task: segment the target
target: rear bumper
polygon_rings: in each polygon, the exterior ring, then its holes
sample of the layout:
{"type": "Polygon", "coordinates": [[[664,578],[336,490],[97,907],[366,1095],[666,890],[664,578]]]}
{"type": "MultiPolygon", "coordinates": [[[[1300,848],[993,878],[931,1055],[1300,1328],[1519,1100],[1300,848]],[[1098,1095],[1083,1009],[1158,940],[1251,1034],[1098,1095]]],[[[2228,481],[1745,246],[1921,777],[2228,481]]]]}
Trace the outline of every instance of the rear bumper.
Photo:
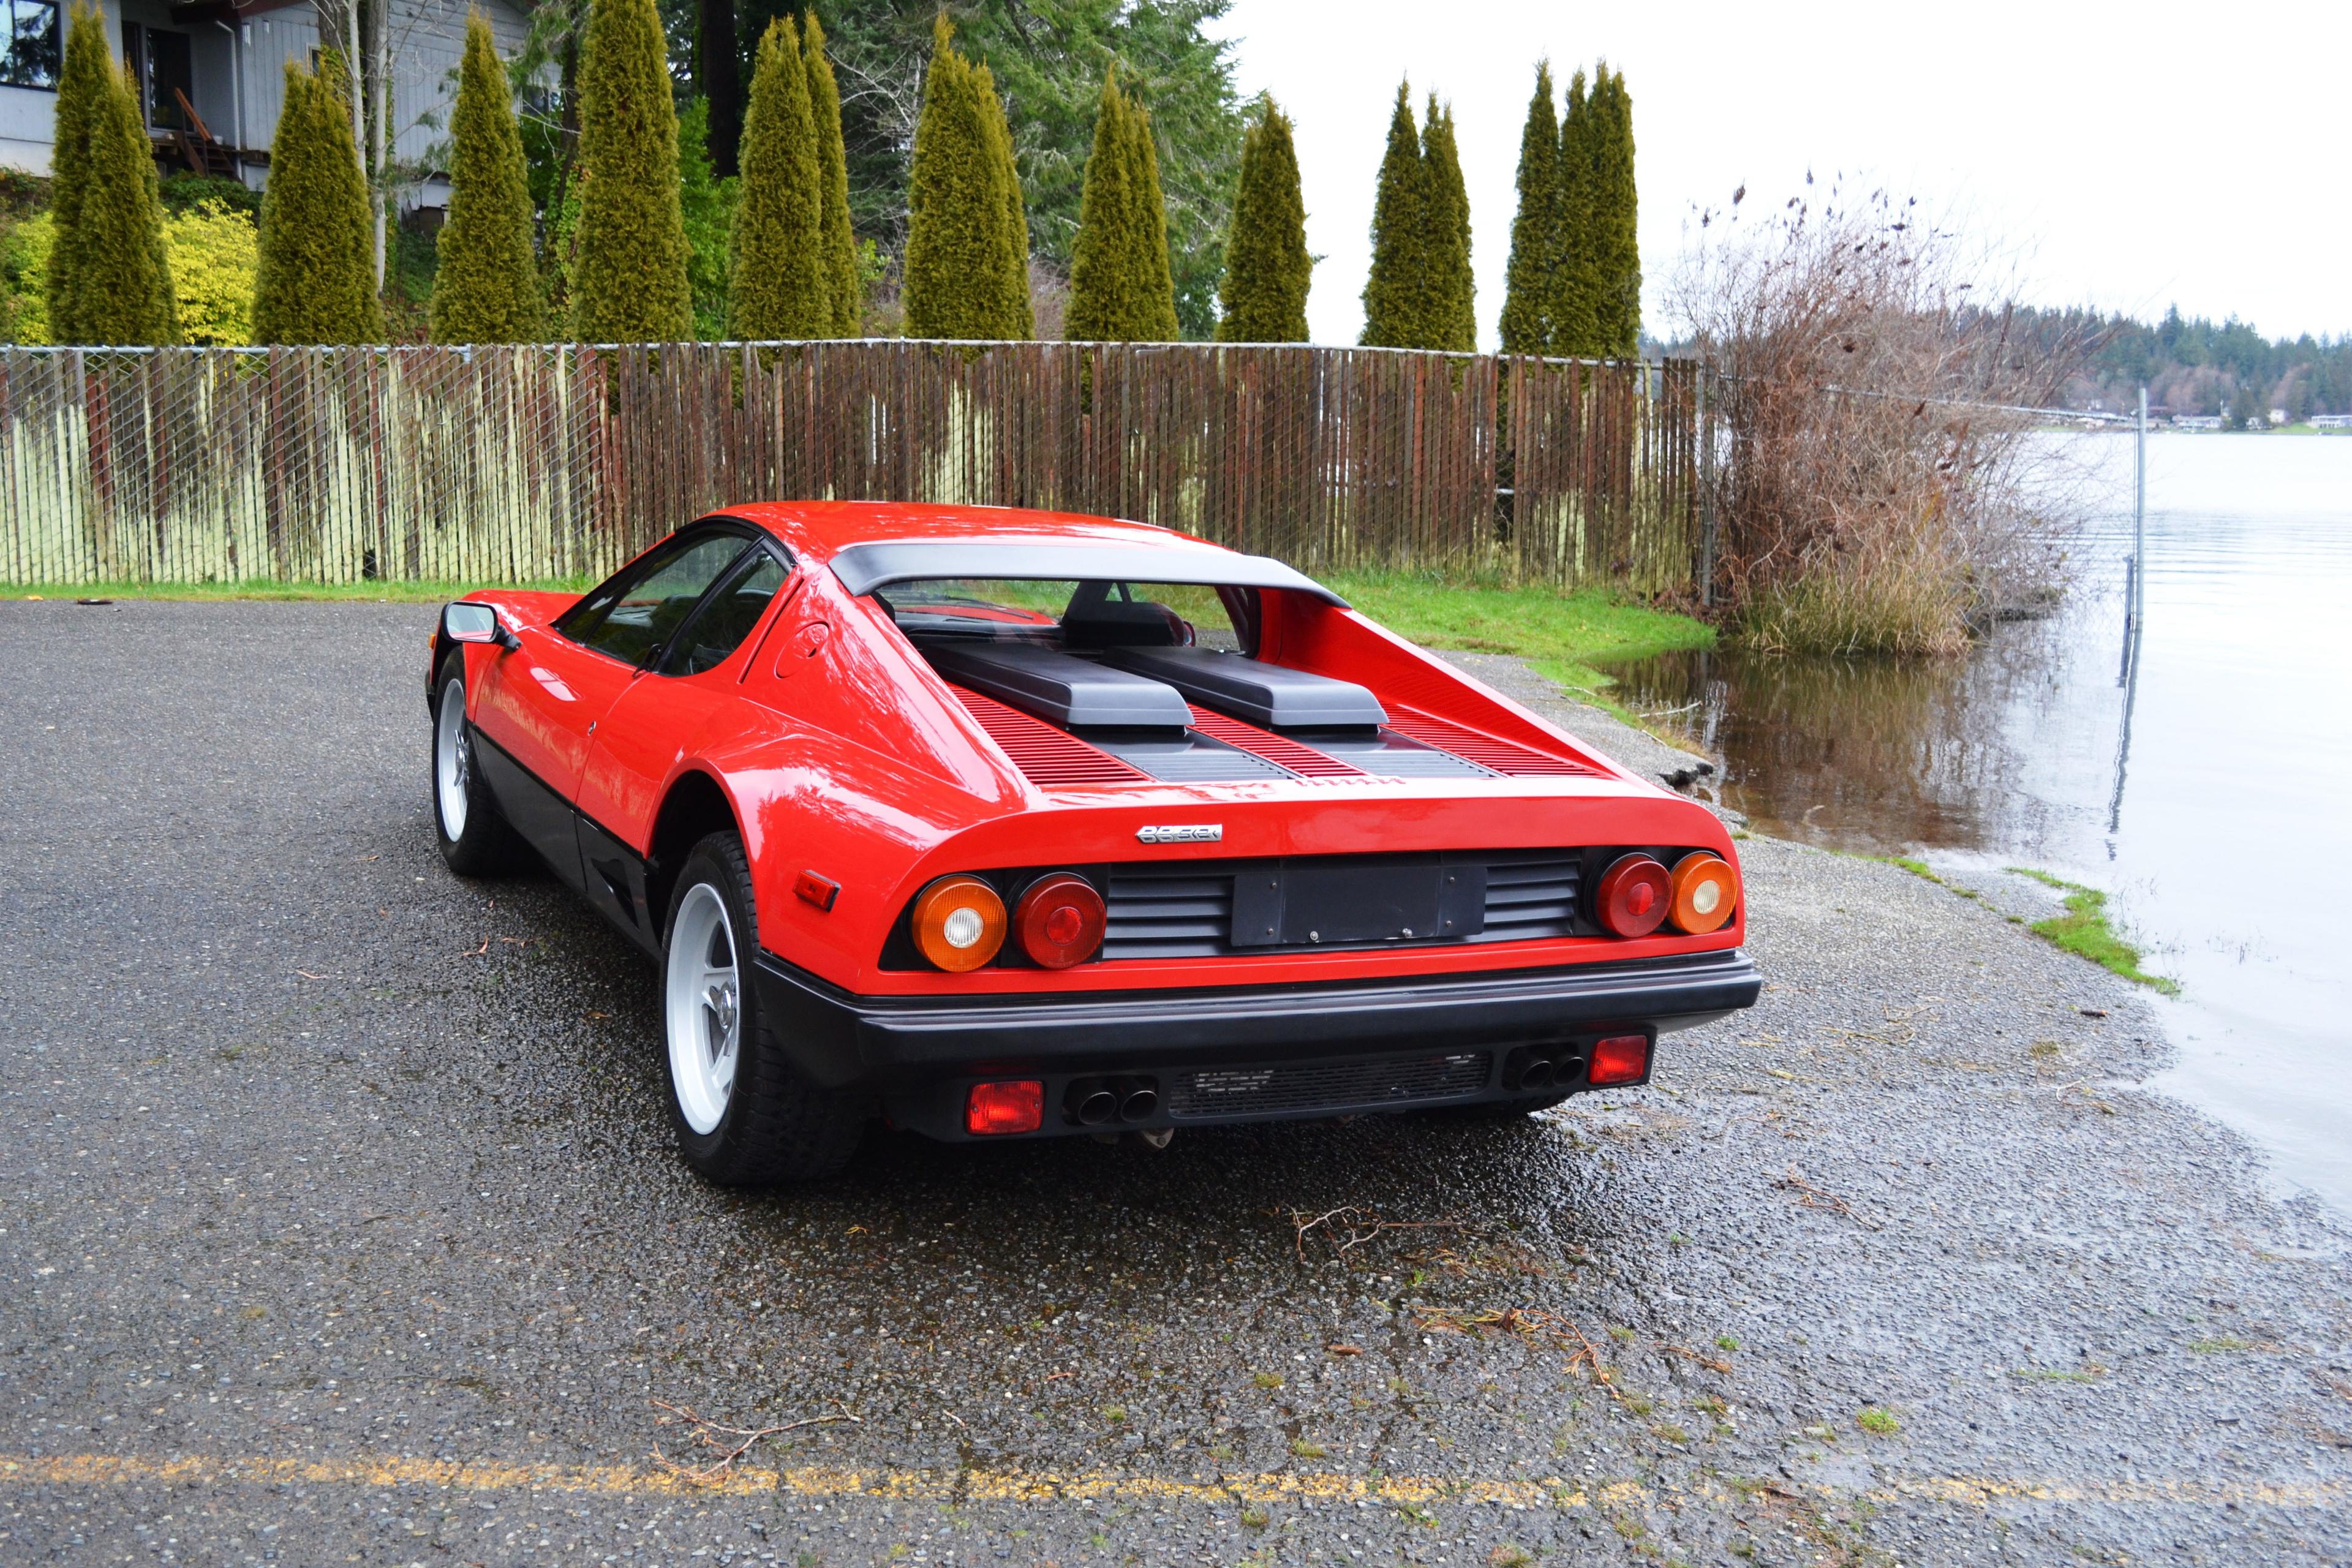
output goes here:
{"type": "MultiPolygon", "coordinates": [[[[1320,986],[1202,988],[1075,997],[907,998],[851,995],[762,952],[755,968],[764,1010],[809,1076],[826,1085],[870,1089],[898,1123],[940,1137],[962,1140],[961,1105],[968,1084],[991,1078],[1044,1079],[1048,1110],[1041,1134],[1096,1131],[1058,1114],[1071,1080],[1113,1074],[1152,1079],[1160,1089],[1160,1109],[1137,1126],[1266,1120],[1531,1098],[1515,1080],[1529,1047],[1567,1061],[1600,1035],[1637,1032],[1651,1036],[1709,1021],[1755,1003],[1761,989],[1758,970],[1743,951],[1733,950],[1611,964],[1320,986]],[[1213,1071],[1223,1087],[1244,1083],[1240,1068],[1285,1073],[1289,1090],[1203,1096],[1196,1075],[1213,1071]]],[[[1558,1089],[1587,1087],[1564,1077],[1558,1089]]]]}

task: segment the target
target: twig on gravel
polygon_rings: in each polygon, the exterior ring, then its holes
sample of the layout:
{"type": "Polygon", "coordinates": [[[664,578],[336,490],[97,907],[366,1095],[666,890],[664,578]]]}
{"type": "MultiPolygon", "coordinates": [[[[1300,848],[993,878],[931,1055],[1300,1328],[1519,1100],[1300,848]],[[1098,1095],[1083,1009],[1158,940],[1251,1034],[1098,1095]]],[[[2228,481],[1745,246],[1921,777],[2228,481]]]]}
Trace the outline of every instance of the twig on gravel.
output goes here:
{"type": "Polygon", "coordinates": [[[487,953],[489,946],[489,938],[486,935],[481,945],[478,948],[462,952],[457,956],[481,956],[487,953]]]}
{"type": "Polygon", "coordinates": [[[656,1398],[651,1403],[685,1419],[694,1430],[697,1442],[709,1448],[727,1447],[719,1434],[741,1439],[715,1460],[701,1467],[688,1467],[671,1460],[656,1445],[655,1459],[673,1475],[700,1485],[723,1479],[733,1465],[765,1437],[819,1424],[845,1420],[859,1425],[861,1419],[845,1409],[770,1427],[752,1429],[731,1427],[703,1417],[689,1407],[656,1398]]]}
{"type": "Polygon", "coordinates": [[[1370,1209],[1354,1205],[1345,1205],[1311,1216],[1305,1211],[1294,1210],[1290,1212],[1298,1259],[1305,1261],[1305,1242],[1311,1232],[1321,1229],[1341,1256],[1389,1231],[1429,1228],[1475,1229],[1476,1222],[1463,1220],[1435,1220],[1414,1222],[1388,1221],[1370,1209]]]}
{"type": "Polygon", "coordinates": [[[1661,1352],[1686,1358],[1709,1370],[1722,1373],[1731,1373],[1734,1369],[1729,1363],[1717,1358],[1709,1358],[1686,1347],[1658,1340],[1654,1344],[1661,1352]]]}
{"type": "Polygon", "coordinates": [[[1799,1175],[1792,1164],[1775,1184],[1783,1188],[1798,1192],[1804,1206],[1826,1209],[1851,1219],[1869,1229],[1884,1230],[1884,1225],[1858,1214],[1844,1200],[1814,1186],[1799,1175]]]}
{"type": "Polygon", "coordinates": [[[1464,1314],[1442,1309],[1415,1308],[1422,1329],[1466,1333],[1475,1329],[1492,1329],[1530,1338],[1548,1336],[1556,1349],[1570,1352],[1567,1365],[1570,1371],[1583,1364],[1597,1384],[1621,1405],[1628,1398],[1616,1385],[1614,1370],[1604,1361],[1599,1349],[1571,1320],[1548,1310],[1513,1307],[1464,1314]]]}

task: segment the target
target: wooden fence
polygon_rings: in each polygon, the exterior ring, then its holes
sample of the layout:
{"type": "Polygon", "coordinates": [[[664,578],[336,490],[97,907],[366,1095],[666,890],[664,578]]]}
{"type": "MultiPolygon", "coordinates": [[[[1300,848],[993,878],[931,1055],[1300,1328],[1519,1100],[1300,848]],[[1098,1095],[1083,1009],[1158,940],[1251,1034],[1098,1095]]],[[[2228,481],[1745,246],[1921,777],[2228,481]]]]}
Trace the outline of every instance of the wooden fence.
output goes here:
{"type": "Polygon", "coordinates": [[[730,502],[783,498],[878,499],[1050,508],[1153,521],[1315,570],[1369,565],[1502,565],[1569,586],[1606,582],[1642,594],[1690,588],[1699,541],[1702,371],[1692,362],[1595,363],[1348,348],[870,341],[781,344],[106,350],[0,348],[0,582],[436,579],[485,583],[600,574],[679,523],[730,502]]]}

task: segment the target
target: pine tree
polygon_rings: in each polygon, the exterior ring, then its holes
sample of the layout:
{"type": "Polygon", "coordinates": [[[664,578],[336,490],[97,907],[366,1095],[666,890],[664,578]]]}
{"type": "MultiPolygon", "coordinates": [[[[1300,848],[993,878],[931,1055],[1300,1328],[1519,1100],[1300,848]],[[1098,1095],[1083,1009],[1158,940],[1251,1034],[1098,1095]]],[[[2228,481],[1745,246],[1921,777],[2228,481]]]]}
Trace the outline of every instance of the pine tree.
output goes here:
{"type": "Polygon", "coordinates": [[[1007,130],[987,70],[974,68],[951,47],[951,26],[943,14],[935,26],[935,49],[928,67],[911,164],[902,290],[906,331],[909,337],[971,340],[1024,338],[1031,334],[1026,281],[1026,228],[1007,130]]]}
{"type": "Polygon", "coordinates": [[[1148,115],[1118,88],[1115,69],[1107,75],[1099,103],[1093,149],[1086,169],[1079,229],[1074,243],[1070,303],[1066,317],[1065,336],[1078,341],[1171,342],[1178,331],[1167,252],[1165,211],[1148,115]]]}
{"type": "Polygon", "coordinates": [[[1630,357],[1639,353],[1641,273],[1637,229],[1637,200],[1631,100],[1622,72],[1611,73],[1603,63],[1598,68],[1589,108],[1592,117],[1593,162],[1591,192],[1595,352],[1612,357],[1630,357]]]}
{"type": "Polygon", "coordinates": [[[1367,346],[1423,347],[1434,344],[1437,330],[1428,285],[1431,263],[1428,178],[1409,97],[1409,84],[1400,84],[1380,176],[1372,225],[1372,261],[1364,291],[1365,323],[1360,341],[1367,346]]]}
{"type": "Polygon", "coordinates": [[[1305,244],[1303,201],[1291,123],[1267,95],[1245,135],[1223,280],[1217,340],[1231,342],[1304,342],[1310,335],[1305,310],[1313,264],[1305,244]]]}
{"type": "Polygon", "coordinates": [[[1471,236],[1466,189],[1461,169],[1450,106],[1442,109],[1433,94],[1430,97],[1423,135],[1423,163],[1428,192],[1430,278],[1429,284],[1435,339],[1428,346],[1465,353],[1475,350],[1475,280],[1471,262],[1471,236]]]}
{"type": "Polygon", "coordinates": [[[45,283],[49,342],[69,345],[89,341],[80,330],[79,290],[81,248],[79,243],[79,220],[89,176],[92,131],[112,89],[113,62],[106,40],[104,14],[76,2],[71,7],[53,116],[51,211],[54,237],[45,283]]]}
{"type": "Polygon", "coordinates": [[[1559,133],[1548,61],[1538,64],[1536,87],[1525,121],[1517,176],[1517,210],[1514,221],[1500,328],[1502,351],[1507,354],[1545,355],[1555,352],[1552,315],[1555,289],[1553,273],[1558,258],[1559,133]]]}
{"type": "Polygon", "coordinates": [[[808,76],[797,27],[791,17],[778,17],[761,43],[740,148],[741,185],[731,240],[730,331],[738,338],[760,340],[810,339],[829,335],[834,321],[829,269],[821,246],[823,204],[815,131],[807,93],[808,76]]]}
{"type": "MultiPolygon", "coordinates": [[[[323,344],[383,342],[386,328],[374,283],[373,222],[367,187],[359,168],[348,104],[333,84],[289,62],[260,220],[260,253],[253,314],[254,339],[260,343],[323,344]]],[[[324,68],[340,78],[341,66],[329,59],[324,68]]]]}
{"type": "Polygon", "coordinates": [[[129,75],[109,68],[106,91],[88,122],[86,178],[79,194],[74,236],[74,342],[89,344],[175,344],[180,339],[153,153],[129,75]]]}
{"type": "Polygon", "coordinates": [[[478,11],[469,13],[458,90],[451,119],[450,195],[446,219],[436,238],[437,264],[430,306],[432,337],[442,343],[530,342],[543,336],[544,318],[532,242],[533,213],[511,89],[489,25],[478,11]]]}
{"type": "Polygon", "coordinates": [[[653,0],[591,0],[578,70],[581,128],[577,167],[581,188],[575,256],[571,271],[573,334],[590,342],[676,342],[692,338],[694,331],[688,243],[680,205],[677,119],[662,24],[653,0]]]}
{"type": "Polygon", "coordinates": [[[1568,356],[1589,356],[1600,353],[1598,310],[1600,286],[1594,223],[1594,111],[1581,68],[1571,78],[1561,123],[1559,167],[1559,215],[1558,228],[1559,258],[1554,268],[1553,353],[1568,356]]]}
{"type": "Polygon", "coordinates": [[[826,50],[825,37],[814,8],[804,18],[804,57],[812,120],[815,133],[821,203],[821,248],[824,257],[832,313],[829,334],[837,338],[856,338],[863,331],[863,284],[850,214],[845,146],[838,87],[826,50]]]}

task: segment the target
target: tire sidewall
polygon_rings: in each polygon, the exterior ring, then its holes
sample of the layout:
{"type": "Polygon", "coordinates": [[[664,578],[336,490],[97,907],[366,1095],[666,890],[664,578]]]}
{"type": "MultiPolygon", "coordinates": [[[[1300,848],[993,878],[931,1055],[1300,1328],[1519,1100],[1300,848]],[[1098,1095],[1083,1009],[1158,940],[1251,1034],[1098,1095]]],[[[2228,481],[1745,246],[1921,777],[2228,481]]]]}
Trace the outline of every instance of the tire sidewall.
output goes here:
{"type": "Polygon", "coordinates": [[[761,1024],[752,959],[759,950],[756,915],[740,843],[730,835],[714,835],[697,845],[682,867],[669,900],[661,960],[663,1061],[669,1119],[682,1151],[692,1163],[707,1169],[727,1162],[731,1152],[741,1147],[751,1079],[764,1068],[757,1047],[761,1024]],[[688,1121],[681,1106],[673,1064],[667,991],[672,942],[680,909],[694,887],[706,885],[714,890],[725,910],[735,951],[739,1016],[736,1067],[725,1110],[709,1132],[697,1132],[688,1121]]]}
{"type": "MultiPolygon", "coordinates": [[[[467,846],[462,837],[450,836],[443,811],[440,770],[439,732],[443,711],[452,686],[459,687],[461,703],[465,700],[465,666],[461,651],[453,650],[444,660],[434,691],[432,742],[429,749],[430,795],[437,840],[445,857],[463,853],[467,846]]],[[[480,793],[470,769],[467,783],[467,831],[475,831],[481,817],[477,805],[480,793]]]]}

